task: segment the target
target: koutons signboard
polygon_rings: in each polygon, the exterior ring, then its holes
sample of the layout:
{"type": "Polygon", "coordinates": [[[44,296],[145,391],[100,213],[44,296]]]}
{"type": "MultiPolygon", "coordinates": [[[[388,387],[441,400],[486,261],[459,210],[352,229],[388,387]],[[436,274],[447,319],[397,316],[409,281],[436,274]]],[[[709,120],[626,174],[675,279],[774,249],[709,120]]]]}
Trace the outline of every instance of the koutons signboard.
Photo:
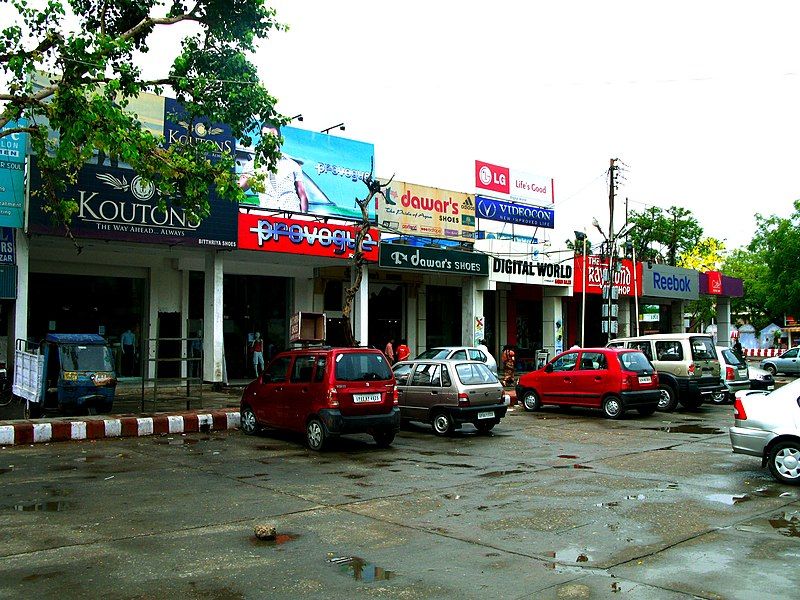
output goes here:
{"type": "MultiPolygon", "coordinates": [[[[637,263],[636,268],[631,260],[615,260],[615,264],[619,264],[620,268],[615,272],[613,280],[619,294],[625,296],[642,296],[642,280],[641,263],[637,263]]],[[[606,257],[594,256],[586,256],[586,294],[602,294],[603,283],[609,268],[610,259],[606,257]]],[[[573,289],[575,294],[583,293],[584,273],[584,256],[577,256],[574,261],[573,289]]]]}
{"type": "MultiPolygon", "coordinates": [[[[359,225],[345,225],[283,218],[247,212],[240,212],[238,223],[238,248],[243,249],[346,259],[352,257],[355,250],[355,242],[359,225]]],[[[374,262],[378,261],[379,233],[377,229],[371,228],[364,240],[362,248],[364,253],[365,260],[374,262]]]]}

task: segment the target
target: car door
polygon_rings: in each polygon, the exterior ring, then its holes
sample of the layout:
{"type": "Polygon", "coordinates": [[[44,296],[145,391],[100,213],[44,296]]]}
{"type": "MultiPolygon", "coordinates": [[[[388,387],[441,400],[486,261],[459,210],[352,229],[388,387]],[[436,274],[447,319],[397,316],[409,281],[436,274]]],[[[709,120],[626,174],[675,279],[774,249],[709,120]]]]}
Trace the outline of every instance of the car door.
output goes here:
{"type": "Polygon", "coordinates": [[[396,365],[393,370],[398,390],[398,404],[403,418],[420,418],[418,407],[415,407],[411,401],[413,394],[410,394],[409,388],[412,373],[416,363],[412,362],[405,362],[402,364],[396,365]]]}
{"type": "Polygon", "coordinates": [[[291,361],[291,356],[279,356],[270,363],[262,376],[262,382],[257,387],[255,400],[252,407],[259,423],[279,427],[279,412],[283,410],[282,405],[288,381],[288,371],[291,361]]]}
{"type": "Polygon", "coordinates": [[[797,374],[800,370],[800,363],[798,363],[798,348],[794,348],[785,352],[778,358],[775,361],[778,371],[788,374],[797,374]]]}
{"type": "Polygon", "coordinates": [[[290,370],[289,383],[283,396],[283,401],[279,403],[278,415],[280,427],[303,432],[307,415],[311,413],[311,408],[315,393],[322,384],[314,382],[314,372],[316,357],[312,354],[301,354],[296,356],[290,370]]]}
{"type": "Polygon", "coordinates": [[[579,352],[575,351],[562,354],[549,363],[544,372],[541,373],[540,386],[541,400],[543,404],[552,403],[573,403],[573,383],[574,369],[578,360],[579,352]]]}
{"type": "Polygon", "coordinates": [[[572,384],[574,403],[588,406],[599,407],[603,392],[606,388],[609,374],[607,358],[603,352],[585,352],[581,353],[572,375],[572,384]]]}
{"type": "Polygon", "coordinates": [[[441,384],[441,364],[432,362],[421,362],[416,364],[410,379],[409,391],[413,404],[420,419],[427,420],[430,409],[445,402],[446,398],[442,395],[443,391],[441,384]]]}

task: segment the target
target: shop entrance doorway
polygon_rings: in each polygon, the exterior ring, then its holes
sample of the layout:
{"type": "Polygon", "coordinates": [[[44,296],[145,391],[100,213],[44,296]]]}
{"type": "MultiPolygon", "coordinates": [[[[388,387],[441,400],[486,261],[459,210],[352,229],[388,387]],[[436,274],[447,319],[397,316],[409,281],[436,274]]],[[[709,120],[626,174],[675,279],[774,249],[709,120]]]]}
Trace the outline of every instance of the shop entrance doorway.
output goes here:
{"type": "Polygon", "coordinates": [[[462,319],[461,288],[452,287],[434,286],[428,285],[426,289],[426,348],[441,346],[462,345],[462,319]]]}
{"type": "Polygon", "coordinates": [[[396,346],[404,336],[403,318],[404,312],[404,287],[398,284],[369,284],[368,322],[369,346],[383,350],[390,339],[394,339],[396,346]]]}

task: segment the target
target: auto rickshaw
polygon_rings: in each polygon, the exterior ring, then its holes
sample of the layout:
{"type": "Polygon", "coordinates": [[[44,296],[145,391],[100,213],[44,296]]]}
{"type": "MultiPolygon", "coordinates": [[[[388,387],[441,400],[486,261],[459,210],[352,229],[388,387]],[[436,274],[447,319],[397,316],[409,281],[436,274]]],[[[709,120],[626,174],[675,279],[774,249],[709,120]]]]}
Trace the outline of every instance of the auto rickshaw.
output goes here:
{"type": "MultiPolygon", "coordinates": [[[[45,412],[54,412],[75,414],[98,413],[108,413],[112,409],[117,381],[112,354],[107,342],[102,336],[95,334],[63,334],[49,333],[34,352],[17,350],[16,357],[21,369],[27,356],[38,365],[27,372],[39,381],[28,382],[29,389],[36,391],[35,395],[27,396],[29,416],[36,417],[45,412]]],[[[15,389],[18,374],[15,366],[15,389]]]]}

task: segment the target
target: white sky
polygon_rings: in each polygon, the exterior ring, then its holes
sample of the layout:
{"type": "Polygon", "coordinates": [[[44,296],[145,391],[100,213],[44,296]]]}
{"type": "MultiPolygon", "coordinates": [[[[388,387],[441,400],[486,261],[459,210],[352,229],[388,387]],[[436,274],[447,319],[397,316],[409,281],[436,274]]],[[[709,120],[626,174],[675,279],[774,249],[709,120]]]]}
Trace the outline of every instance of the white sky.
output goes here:
{"type": "Polygon", "coordinates": [[[692,210],[708,235],[724,239],[729,249],[746,244],[753,237],[755,212],[790,216],[793,200],[800,197],[800,70],[797,45],[800,2],[682,1],[477,1],[274,0],[280,21],[291,25],[289,33],[278,33],[262,44],[256,58],[266,87],[279,99],[279,110],[289,116],[302,112],[306,121],[293,124],[314,131],[345,121],[347,129],[341,135],[375,144],[377,175],[459,191],[473,192],[475,158],[556,179],[555,248],[576,229],[588,229],[592,241],[592,216],[608,227],[608,191],[604,173],[612,156],[628,164],[627,183],[619,189],[615,230],[622,225],[625,196],[632,208],[682,206],[692,210]]]}

